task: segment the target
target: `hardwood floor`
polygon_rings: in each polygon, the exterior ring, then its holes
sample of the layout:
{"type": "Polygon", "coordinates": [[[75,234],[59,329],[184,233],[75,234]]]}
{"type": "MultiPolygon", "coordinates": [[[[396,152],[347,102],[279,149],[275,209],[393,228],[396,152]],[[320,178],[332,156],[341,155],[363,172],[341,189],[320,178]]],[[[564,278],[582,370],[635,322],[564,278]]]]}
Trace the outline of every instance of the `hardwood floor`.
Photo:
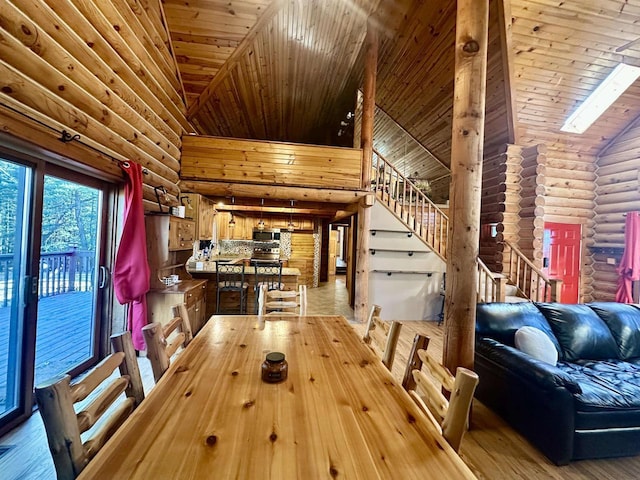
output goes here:
{"type": "MultiPolygon", "coordinates": [[[[551,462],[499,417],[478,401],[474,401],[471,428],[463,438],[461,449],[461,457],[480,479],[493,480],[509,480],[516,479],[539,480],[547,479],[562,480],[625,480],[640,479],[640,456],[598,460],[585,460],[573,462],[566,466],[558,467],[551,462]]],[[[415,333],[422,333],[430,337],[429,352],[438,358],[442,356],[444,327],[438,327],[436,322],[417,321],[413,322],[404,321],[391,374],[399,381],[402,380],[407,359],[415,333]]],[[[354,324],[354,328],[361,334],[365,327],[360,324],[354,324]]]]}
{"type": "MultiPolygon", "coordinates": [[[[640,456],[603,460],[579,461],[563,467],[555,466],[503,421],[480,403],[476,401],[474,405],[471,429],[464,437],[460,455],[480,479],[501,480],[521,479],[534,480],[559,479],[566,480],[628,480],[640,478],[640,456]]],[[[43,480],[54,479],[55,475],[41,420],[37,412],[28,421],[0,439],[0,446],[14,445],[8,452],[0,457],[0,480],[43,480]]],[[[353,311],[348,307],[346,290],[344,286],[344,277],[337,276],[337,280],[323,284],[318,288],[308,290],[308,314],[342,314],[353,323],[353,311]]],[[[444,327],[438,327],[435,322],[410,322],[404,321],[392,373],[397,380],[401,381],[409,350],[415,333],[420,332],[430,336],[429,352],[437,356],[441,355],[442,350],[444,327]]],[[[153,387],[153,380],[149,364],[146,358],[139,358],[146,393],[153,387]]],[[[351,323],[358,333],[362,333],[364,325],[351,323]]]]}

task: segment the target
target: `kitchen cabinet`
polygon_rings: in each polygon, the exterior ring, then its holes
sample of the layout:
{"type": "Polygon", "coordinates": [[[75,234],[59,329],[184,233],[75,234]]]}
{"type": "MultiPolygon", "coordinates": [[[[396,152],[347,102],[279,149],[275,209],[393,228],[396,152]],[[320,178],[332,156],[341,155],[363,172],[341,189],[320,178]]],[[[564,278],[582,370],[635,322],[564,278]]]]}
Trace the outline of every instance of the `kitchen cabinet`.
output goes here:
{"type": "Polygon", "coordinates": [[[145,216],[145,223],[147,238],[147,257],[150,270],[150,290],[147,294],[147,319],[149,323],[156,321],[165,324],[173,318],[172,306],[182,303],[186,304],[192,329],[195,333],[201,328],[207,319],[205,311],[206,301],[206,280],[201,279],[195,280],[186,271],[185,264],[191,253],[195,235],[195,221],[167,215],[150,215],[145,216]],[[178,275],[179,282],[170,286],[165,285],[162,279],[171,275],[178,275]]]}
{"type": "Polygon", "coordinates": [[[165,326],[173,317],[172,307],[183,303],[186,304],[189,319],[193,333],[196,334],[206,322],[206,300],[207,280],[199,279],[194,280],[183,280],[178,284],[158,290],[152,290],[147,295],[148,322],[158,322],[165,326]]]}
{"type": "Polygon", "coordinates": [[[195,227],[195,223],[193,220],[183,219],[178,217],[170,216],[169,219],[169,237],[168,246],[170,251],[192,250],[194,241],[196,237],[195,227]]]}
{"type": "Polygon", "coordinates": [[[201,240],[213,240],[214,225],[216,214],[215,203],[208,198],[198,194],[187,194],[181,195],[181,202],[185,207],[185,217],[194,220],[195,224],[196,239],[201,240]]]}
{"type": "Polygon", "coordinates": [[[231,214],[228,212],[218,212],[216,218],[218,233],[218,240],[251,240],[254,225],[253,218],[235,215],[233,217],[235,224],[234,228],[229,228],[229,222],[231,218],[231,214]]]}
{"type": "Polygon", "coordinates": [[[162,278],[177,273],[181,279],[189,278],[184,268],[184,263],[191,253],[195,231],[194,221],[168,215],[149,214],[145,216],[147,258],[151,273],[151,288],[164,288],[162,278]]]}

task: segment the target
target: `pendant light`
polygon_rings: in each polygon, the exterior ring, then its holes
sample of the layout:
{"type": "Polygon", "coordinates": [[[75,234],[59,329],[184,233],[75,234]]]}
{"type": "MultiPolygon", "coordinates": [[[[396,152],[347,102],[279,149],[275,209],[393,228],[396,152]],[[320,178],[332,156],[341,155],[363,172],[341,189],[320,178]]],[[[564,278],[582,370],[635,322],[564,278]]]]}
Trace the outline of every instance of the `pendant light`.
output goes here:
{"type": "Polygon", "coordinates": [[[260,219],[257,225],[258,230],[263,231],[265,227],[265,225],[263,219],[263,211],[264,199],[261,199],[260,219]]]}
{"type": "MultiPolygon", "coordinates": [[[[229,222],[228,225],[229,228],[232,229],[235,227],[236,223],[233,216],[233,210],[231,210],[231,217],[229,222]]],[[[232,205],[236,204],[235,203],[235,200],[233,196],[232,197],[232,205]]]]}
{"type": "Polygon", "coordinates": [[[287,226],[287,229],[289,232],[293,232],[294,230],[294,225],[292,221],[292,217],[294,201],[292,198],[290,205],[291,205],[290,214],[290,218],[289,222],[287,226]]]}

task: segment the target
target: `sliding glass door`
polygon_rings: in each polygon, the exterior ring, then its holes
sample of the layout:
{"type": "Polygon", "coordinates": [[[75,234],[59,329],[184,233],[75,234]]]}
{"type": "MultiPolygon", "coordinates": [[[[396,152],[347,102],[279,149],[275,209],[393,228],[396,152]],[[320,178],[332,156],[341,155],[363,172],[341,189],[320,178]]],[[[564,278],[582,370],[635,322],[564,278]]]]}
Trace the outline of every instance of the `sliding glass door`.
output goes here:
{"type": "Polygon", "coordinates": [[[31,204],[33,172],[31,168],[0,158],[0,420],[14,417],[23,402],[22,375],[25,365],[24,349],[26,309],[27,270],[28,234],[30,227],[29,213],[31,204]]]}
{"type": "Polygon", "coordinates": [[[38,312],[35,365],[35,385],[62,373],[76,373],[95,359],[98,341],[98,320],[99,292],[98,283],[102,202],[102,190],[70,180],[45,174],[43,197],[38,293],[38,312]]]}
{"type": "Polygon", "coordinates": [[[109,330],[102,325],[102,289],[105,285],[106,271],[104,267],[104,227],[106,223],[105,184],[36,159],[32,162],[0,156],[0,433],[30,415],[33,404],[33,386],[61,374],[76,375],[98,361],[101,354],[101,332],[109,330]]]}

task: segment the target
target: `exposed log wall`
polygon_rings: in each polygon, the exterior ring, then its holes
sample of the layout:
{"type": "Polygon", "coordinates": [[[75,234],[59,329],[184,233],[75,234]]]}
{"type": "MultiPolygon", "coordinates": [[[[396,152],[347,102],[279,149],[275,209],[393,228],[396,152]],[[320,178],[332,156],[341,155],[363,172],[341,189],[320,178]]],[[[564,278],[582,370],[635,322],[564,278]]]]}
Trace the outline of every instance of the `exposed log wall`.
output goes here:
{"type": "Polygon", "coordinates": [[[596,160],[597,170],[593,243],[589,246],[597,247],[597,253],[592,255],[594,288],[593,293],[594,300],[603,301],[614,301],[618,275],[617,270],[624,248],[625,213],[640,210],[640,122],[635,122],[628,130],[611,144],[596,160]]]}
{"type": "Polygon", "coordinates": [[[599,288],[599,284],[593,280],[593,261],[587,249],[592,244],[594,221],[596,166],[596,158],[588,154],[576,152],[567,144],[564,150],[549,149],[546,154],[545,181],[545,191],[544,220],[563,223],[582,223],[581,276],[580,280],[579,301],[584,302],[592,301],[595,284],[599,288]]]}
{"type": "Polygon", "coordinates": [[[521,178],[522,147],[514,145],[506,145],[495,154],[484,159],[483,172],[481,222],[483,228],[481,232],[480,257],[492,271],[503,272],[503,246],[498,243],[503,240],[507,240],[515,245],[519,244],[520,220],[519,212],[506,208],[507,205],[519,205],[521,188],[520,182],[521,178]],[[497,224],[497,233],[496,237],[490,237],[490,224],[497,224]]]}
{"type": "Polygon", "coordinates": [[[180,84],[173,59],[167,45],[167,34],[161,22],[159,2],[135,0],[104,0],[89,2],[78,0],[38,0],[0,3],[0,127],[7,133],[67,157],[70,165],[102,173],[112,178],[121,175],[116,164],[109,157],[134,160],[146,168],[144,195],[148,209],[153,209],[155,198],[153,187],[163,185],[169,193],[169,202],[175,202],[180,158],[181,135],[192,130],[186,119],[180,84]],[[52,142],[59,134],[38,124],[34,119],[59,131],[64,129],[81,135],[81,141],[108,155],[101,155],[87,148],[52,142]]]}
{"type": "Polygon", "coordinates": [[[519,241],[518,246],[522,253],[534,263],[539,269],[542,265],[542,246],[544,226],[539,224],[535,219],[544,217],[545,211],[545,205],[547,200],[545,196],[546,191],[545,184],[546,147],[541,145],[523,148],[521,152],[522,159],[520,176],[521,180],[520,203],[505,205],[505,211],[512,213],[519,213],[519,241]]]}
{"type": "Polygon", "coordinates": [[[295,185],[301,187],[312,187],[356,190],[361,188],[362,150],[357,149],[247,140],[202,136],[188,136],[183,138],[181,178],[187,180],[214,181],[278,185],[295,185]]]}

